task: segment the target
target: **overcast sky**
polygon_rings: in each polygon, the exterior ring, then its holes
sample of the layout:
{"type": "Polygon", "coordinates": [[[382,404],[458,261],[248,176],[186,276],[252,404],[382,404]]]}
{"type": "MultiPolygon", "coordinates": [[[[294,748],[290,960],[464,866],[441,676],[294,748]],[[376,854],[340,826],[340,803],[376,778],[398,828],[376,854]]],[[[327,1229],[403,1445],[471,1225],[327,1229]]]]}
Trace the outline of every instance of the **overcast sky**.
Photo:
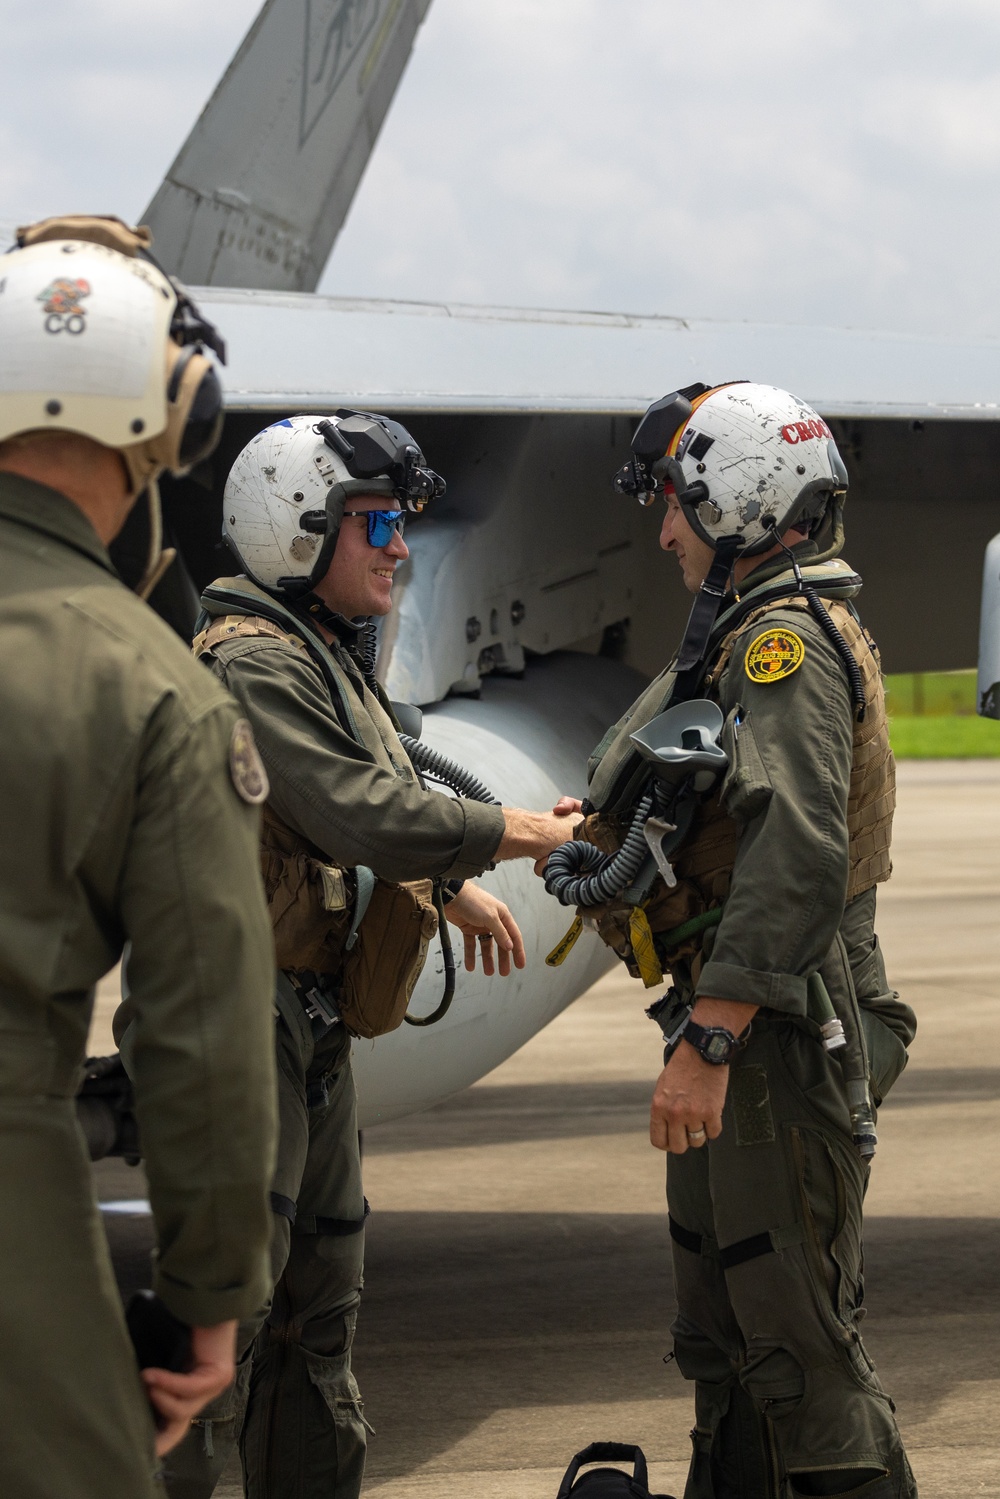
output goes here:
{"type": "MultiPolygon", "coordinates": [[[[452,0],[435,0],[321,288],[331,293],[618,310],[1000,336],[1000,0],[452,0]]],[[[0,98],[0,228],[64,208],[140,214],[259,7],[249,0],[0,0],[5,84],[0,98]]]]}

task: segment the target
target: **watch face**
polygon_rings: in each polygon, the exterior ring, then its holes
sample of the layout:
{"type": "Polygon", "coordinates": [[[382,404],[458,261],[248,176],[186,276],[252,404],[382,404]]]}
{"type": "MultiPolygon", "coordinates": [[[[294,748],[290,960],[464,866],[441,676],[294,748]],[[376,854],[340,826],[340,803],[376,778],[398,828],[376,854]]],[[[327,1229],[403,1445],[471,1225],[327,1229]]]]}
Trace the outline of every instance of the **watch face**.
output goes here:
{"type": "Polygon", "coordinates": [[[730,1046],[728,1038],[723,1034],[716,1033],[709,1036],[705,1049],[706,1056],[716,1062],[725,1062],[729,1056],[730,1046]]]}

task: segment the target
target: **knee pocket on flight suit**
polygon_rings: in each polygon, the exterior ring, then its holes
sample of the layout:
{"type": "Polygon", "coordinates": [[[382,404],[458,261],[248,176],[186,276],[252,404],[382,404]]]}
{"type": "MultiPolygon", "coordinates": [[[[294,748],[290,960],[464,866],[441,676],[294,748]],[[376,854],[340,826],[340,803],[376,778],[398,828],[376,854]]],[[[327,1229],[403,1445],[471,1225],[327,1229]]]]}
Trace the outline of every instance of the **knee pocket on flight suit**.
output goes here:
{"type": "Polygon", "coordinates": [[[764,1350],[755,1349],[740,1377],[744,1387],[753,1398],[759,1409],[773,1419],[792,1413],[799,1407],[806,1391],[806,1373],[798,1358],[786,1348],[777,1346],[764,1350]]]}
{"type": "Polygon", "coordinates": [[[359,1491],[364,1470],[368,1433],[375,1434],[374,1429],[366,1419],[360,1390],[350,1366],[350,1352],[335,1356],[323,1356],[302,1348],[301,1353],[310,1381],[320,1395],[333,1422],[337,1467],[337,1493],[351,1491],[355,1482],[359,1491]]]}
{"type": "Polygon", "coordinates": [[[678,1315],[673,1325],[674,1349],[677,1367],[686,1380],[722,1385],[734,1379],[734,1366],[726,1351],[714,1342],[708,1335],[682,1315],[678,1315]]]}

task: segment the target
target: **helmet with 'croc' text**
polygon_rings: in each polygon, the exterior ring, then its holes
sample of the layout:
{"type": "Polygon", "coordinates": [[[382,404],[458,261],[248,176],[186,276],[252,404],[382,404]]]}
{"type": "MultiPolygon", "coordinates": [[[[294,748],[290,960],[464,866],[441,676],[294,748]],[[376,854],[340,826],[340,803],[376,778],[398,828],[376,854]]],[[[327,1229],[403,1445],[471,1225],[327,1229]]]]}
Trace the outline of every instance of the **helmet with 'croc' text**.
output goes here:
{"type": "Polygon", "coordinates": [[[128,474],[130,493],[136,496],[165,470],[181,475],[207,456],[215,446],[224,416],[221,385],[205,344],[224,360],[224,345],[212,325],[201,317],[184,290],[157,266],[149,253],[149,230],[130,228],[118,219],[69,216],[18,229],[16,246],[0,259],[0,441],[28,433],[72,432],[120,451],[128,474]]]}
{"type": "Polygon", "coordinates": [[[825,515],[832,497],[846,492],[849,478],[830,429],[817,412],[789,392],[768,385],[738,382],[712,387],[697,385],[672,393],[650,406],[632,437],[632,457],[615,478],[616,488],[649,504],[657,490],[673,491],[695,533],[714,549],[725,548],[734,556],[752,556],[771,548],[780,534],[799,522],[811,527],[825,515]]]}
{"type": "Polygon", "coordinates": [[[393,499],[410,511],[421,511],[430,499],[444,495],[445,482],[428,467],[412,435],[399,423],[375,413],[340,410],[333,416],[299,415],[273,423],[255,436],[237,456],[225,488],[223,536],[247,575],[268,591],[292,600],[303,597],[325,574],[332,558],[347,499],[355,495],[372,495],[393,499]]]}

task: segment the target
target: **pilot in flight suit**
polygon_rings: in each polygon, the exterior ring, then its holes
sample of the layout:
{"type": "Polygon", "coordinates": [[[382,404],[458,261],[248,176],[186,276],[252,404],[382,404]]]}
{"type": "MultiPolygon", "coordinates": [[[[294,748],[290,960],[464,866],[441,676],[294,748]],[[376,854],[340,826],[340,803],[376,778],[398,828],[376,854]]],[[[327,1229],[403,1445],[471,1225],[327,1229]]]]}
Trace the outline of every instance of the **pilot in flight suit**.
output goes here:
{"type": "Polygon", "coordinates": [[[657,402],[638,429],[617,487],[648,502],[663,488],[667,505],[660,545],[677,553],[686,586],[697,596],[680,652],[594,752],[581,837],[610,853],[619,848],[651,772],[629,738],[671,706],[708,700],[721,710],[728,769],[712,790],[692,791],[694,819],[671,859],[677,883],[668,889],[651,858],[630,889],[589,912],[602,936],[649,987],[669,971],[673,987],[652,1009],[668,1038],[667,1063],[653,1098],[651,1139],[668,1154],[667,1189],[678,1312],[673,1330],[678,1367],[695,1385],[694,1451],[684,1499],[764,1499],[835,1494],[877,1499],[913,1499],[916,1491],[889,1402],[861,1340],[862,1203],[875,1142],[874,1109],[902,1069],[916,1026],[912,1011],[889,989],[874,927],[876,886],[889,877],[894,778],[878,655],[852,604],[862,582],[838,556],[846,473],[826,424],[796,398],[770,387],[738,382],[715,388],[695,386],[657,402]]]}
{"type": "Polygon", "coordinates": [[[445,910],[466,937],[466,965],[478,935],[488,973],[497,942],[501,973],[524,957],[519,932],[506,906],[469,881],[498,859],[543,856],[571,834],[571,819],[445,796],[423,786],[399,738],[399,723],[373,672],[369,616],[389,612],[392,570],[408,554],[402,539],[403,507],[416,508],[444,488],[407,432],[384,417],[341,411],[334,420],[304,415],[276,423],[254,438],[237,459],[225,490],[225,534],[248,575],[217,580],[206,590],[195,650],[239,702],[252,725],[271,782],[261,849],[279,962],[277,1039],[281,1135],[272,1193],[274,1298],[241,1328],[242,1363],[234,1390],[202,1415],[191,1437],[171,1454],[166,1473],[170,1499],[207,1499],[238,1437],[248,1493],[280,1499],[293,1475],[301,1499],[355,1499],[363,1478],[367,1424],[350,1360],[361,1289],[365,1216],[350,1058],[350,1032],[370,1036],[401,1021],[399,1008],[386,1020],[394,994],[404,1004],[436,923],[427,906],[431,879],[450,881],[457,892],[445,910]],[[352,914],[374,884],[360,939],[376,919],[378,953],[407,949],[404,984],[372,976],[375,1017],[347,1001],[347,980],[352,914]]]}
{"type": "Polygon", "coordinates": [[[265,1292],[269,1230],[267,1192],[275,1133],[271,1016],[273,946],[255,857],[265,780],[248,728],[231,697],[194,663],[178,638],[115,574],[106,547],[142,490],[163,467],[183,468],[213,447],[222,400],[211,363],[186,337],[176,292],[142,253],[147,241],[113,220],[67,220],[20,232],[25,246],[4,257],[0,303],[0,627],[5,649],[0,692],[0,1163],[5,1209],[0,1222],[0,1411],[0,1493],[21,1499],[153,1499],[156,1432],[125,1326],[74,1104],[97,982],[131,944],[136,1102],[157,1241],[153,1286],[170,1311],[201,1335],[249,1314],[265,1292]],[[167,394],[163,367],[183,361],[191,379],[167,394]]]}

